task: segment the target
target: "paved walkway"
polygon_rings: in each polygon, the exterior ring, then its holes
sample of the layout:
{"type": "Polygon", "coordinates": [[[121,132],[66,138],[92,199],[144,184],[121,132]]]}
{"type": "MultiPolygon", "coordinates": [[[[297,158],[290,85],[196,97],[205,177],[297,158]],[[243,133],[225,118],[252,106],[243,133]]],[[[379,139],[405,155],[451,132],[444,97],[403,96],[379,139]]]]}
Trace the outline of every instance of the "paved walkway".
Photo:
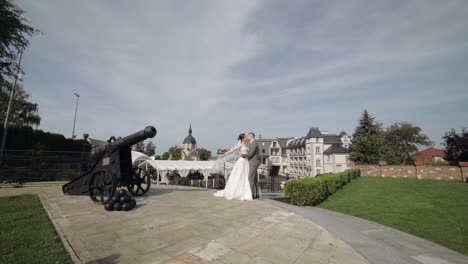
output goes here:
{"type": "Polygon", "coordinates": [[[28,193],[38,193],[65,246],[76,263],[284,263],[368,263],[368,261],[347,244],[307,218],[263,201],[230,201],[212,196],[212,191],[197,188],[166,186],[153,187],[147,195],[137,199],[137,207],[129,212],[108,212],[85,196],[66,196],[61,193],[61,183],[32,183],[23,188],[0,188],[0,197],[28,193]]]}
{"type": "Polygon", "coordinates": [[[413,264],[457,264],[468,263],[468,257],[459,253],[425,240],[391,228],[372,222],[355,217],[319,208],[311,207],[299,207],[272,200],[265,200],[272,204],[296,213],[301,215],[309,219],[318,224],[350,245],[367,259],[369,262],[378,264],[382,263],[395,264],[400,264],[404,263],[413,264]]]}

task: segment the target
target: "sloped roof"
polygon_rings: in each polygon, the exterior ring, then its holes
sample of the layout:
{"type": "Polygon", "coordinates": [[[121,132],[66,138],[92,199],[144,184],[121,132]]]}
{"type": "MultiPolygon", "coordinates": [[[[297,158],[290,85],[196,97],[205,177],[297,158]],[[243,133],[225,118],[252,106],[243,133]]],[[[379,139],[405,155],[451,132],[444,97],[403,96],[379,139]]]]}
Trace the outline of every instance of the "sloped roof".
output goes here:
{"type": "Polygon", "coordinates": [[[434,148],[429,148],[424,150],[423,150],[412,155],[411,158],[416,162],[423,162],[427,160],[431,160],[435,157],[445,158],[446,153],[442,150],[434,148]]]}
{"type": "Polygon", "coordinates": [[[287,146],[286,145],[289,139],[278,139],[278,141],[277,139],[278,143],[282,149],[283,148],[287,146]]]}
{"type": "Polygon", "coordinates": [[[314,128],[310,128],[308,134],[307,132],[306,138],[319,138],[323,137],[323,135],[317,127],[312,127],[314,128]]]}
{"type": "Polygon", "coordinates": [[[350,152],[350,150],[341,146],[342,145],[334,144],[331,146],[322,153],[326,155],[335,154],[349,154],[350,152]]]}
{"type": "Polygon", "coordinates": [[[323,136],[324,140],[324,143],[327,144],[340,144],[342,143],[341,138],[340,136],[336,135],[325,135],[323,136]]]}
{"type": "Polygon", "coordinates": [[[286,145],[286,148],[290,148],[295,147],[304,146],[306,141],[306,137],[302,137],[294,139],[288,141],[286,145]]]}
{"type": "Polygon", "coordinates": [[[274,140],[268,139],[258,139],[254,140],[257,141],[260,153],[261,156],[263,151],[264,149],[266,154],[267,153],[268,153],[271,143],[274,140]]]}
{"type": "Polygon", "coordinates": [[[273,140],[272,140],[271,144],[273,144],[273,142],[278,142],[279,147],[284,148],[287,146],[288,141],[292,139],[293,138],[277,138],[273,140]]]}

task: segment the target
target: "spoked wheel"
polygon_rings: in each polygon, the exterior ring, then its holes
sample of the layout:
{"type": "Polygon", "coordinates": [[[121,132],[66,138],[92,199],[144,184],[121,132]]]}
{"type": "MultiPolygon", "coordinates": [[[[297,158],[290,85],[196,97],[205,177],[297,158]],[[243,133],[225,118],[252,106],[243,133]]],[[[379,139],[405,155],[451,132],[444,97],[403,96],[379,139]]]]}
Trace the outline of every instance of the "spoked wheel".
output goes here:
{"type": "Polygon", "coordinates": [[[134,171],[133,176],[130,182],[127,184],[127,188],[130,193],[135,196],[141,196],[148,192],[150,188],[151,182],[150,174],[148,171],[141,168],[135,168],[134,171]]]}
{"type": "Polygon", "coordinates": [[[89,190],[90,198],[95,202],[100,202],[101,204],[105,204],[110,201],[115,193],[116,189],[116,180],[114,176],[103,170],[95,173],[92,177],[89,186],[89,190]]]}

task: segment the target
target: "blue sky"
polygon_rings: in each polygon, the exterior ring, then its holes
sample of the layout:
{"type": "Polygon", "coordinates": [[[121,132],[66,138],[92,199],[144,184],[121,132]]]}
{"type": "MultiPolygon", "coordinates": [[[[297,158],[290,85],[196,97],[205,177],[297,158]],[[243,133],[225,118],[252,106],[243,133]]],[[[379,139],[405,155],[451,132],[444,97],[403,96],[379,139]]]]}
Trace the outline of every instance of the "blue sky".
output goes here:
{"type": "Polygon", "coordinates": [[[213,1],[48,1],[18,0],[18,4],[27,12],[26,17],[45,34],[33,38],[23,58],[24,86],[38,104],[42,118],[41,129],[71,136],[74,116],[75,91],[81,95],[78,114],[76,134],[88,133],[94,138],[105,139],[112,135],[123,136],[153,124],[159,132],[154,141],[160,154],[171,146],[181,144],[191,122],[199,146],[213,150],[234,145],[238,133],[253,131],[265,137],[302,136],[312,125],[338,134],[342,129],[351,134],[363,110],[367,110],[386,126],[398,121],[406,121],[421,127],[438,147],[443,133],[451,128],[460,129],[468,126],[468,1],[462,1],[213,1]]]}

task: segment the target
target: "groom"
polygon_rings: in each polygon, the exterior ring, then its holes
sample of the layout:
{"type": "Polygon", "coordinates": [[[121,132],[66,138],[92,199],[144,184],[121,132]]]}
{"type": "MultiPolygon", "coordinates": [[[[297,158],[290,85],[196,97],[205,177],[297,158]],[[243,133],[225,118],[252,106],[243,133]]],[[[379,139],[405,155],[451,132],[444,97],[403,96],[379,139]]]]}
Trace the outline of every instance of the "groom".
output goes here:
{"type": "Polygon", "coordinates": [[[259,188],[257,170],[260,164],[259,153],[259,148],[257,143],[255,140],[255,134],[252,132],[248,134],[247,139],[248,140],[247,144],[249,148],[249,152],[247,156],[247,157],[249,161],[249,182],[253,197],[253,199],[259,198],[259,188]]]}

